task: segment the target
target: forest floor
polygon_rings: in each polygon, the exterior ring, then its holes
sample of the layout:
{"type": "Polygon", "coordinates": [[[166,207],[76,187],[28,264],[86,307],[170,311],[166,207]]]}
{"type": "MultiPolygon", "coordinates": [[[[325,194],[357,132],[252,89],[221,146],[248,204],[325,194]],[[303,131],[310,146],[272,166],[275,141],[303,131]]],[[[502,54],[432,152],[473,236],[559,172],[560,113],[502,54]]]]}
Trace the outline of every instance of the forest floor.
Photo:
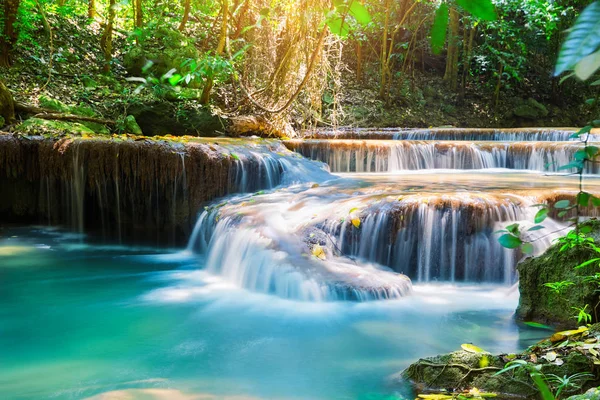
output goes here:
{"type": "MultiPolygon", "coordinates": [[[[118,133],[124,132],[125,117],[130,114],[135,116],[145,135],[184,134],[203,136],[214,136],[226,133],[226,119],[237,115],[253,113],[251,107],[235,93],[230,83],[225,83],[215,89],[212,105],[205,108],[198,103],[199,89],[174,89],[167,84],[144,83],[139,77],[129,76],[124,66],[124,53],[117,53],[110,74],[102,74],[102,52],[97,44],[101,25],[82,20],[56,21],[51,43],[44,32],[17,47],[13,68],[1,72],[7,86],[18,102],[34,106],[52,106],[58,111],[64,110],[112,120],[117,122],[111,131],[118,133]]],[[[310,119],[293,109],[288,116],[295,130],[316,126],[395,127],[517,127],[540,126],[578,126],[585,123],[585,106],[564,107],[550,104],[547,94],[521,93],[507,90],[502,92],[496,106],[489,88],[471,86],[462,95],[449,89],[440,76],[440,71],[414,72],[404,81],[394,83],[390,98],[386,101],[380,100],[376,81],[358,84],[349,76],[336,94],[325,92],[322,97],[323,109],[320,115],[311,114],[310,119]]],[[[130,38],[117,32],[114,49],[126,49],[132,46],[130,38]]]]}

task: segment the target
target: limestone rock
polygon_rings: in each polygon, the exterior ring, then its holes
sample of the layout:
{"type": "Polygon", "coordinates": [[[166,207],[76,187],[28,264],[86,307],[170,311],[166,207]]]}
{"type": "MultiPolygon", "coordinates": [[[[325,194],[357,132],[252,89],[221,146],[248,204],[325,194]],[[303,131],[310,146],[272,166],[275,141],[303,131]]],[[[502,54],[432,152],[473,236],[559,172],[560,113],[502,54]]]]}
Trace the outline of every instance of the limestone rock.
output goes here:
{"type": "MultiPolygon", "coordinates": [[[[582,276],[593,275],[597,269],[595,263],[579,270],[573,269],[577,265],[599,255],[588,249],[574,248],[559,252],[561,245],[555,244],[540,256],[526,259],[517,266],[519,273],[519,285],[520,297],[516,315],[518,320],[538,322],[553,325],[567,329],[576,325],[576,321],[573,317],[574,313],[572,307],[581,307],[589,303],[592,307],[598,302],[597,285],[583,282],[582,276]],[[559,295],[553,294],[548,287],[544,287],[544,283],[566,281],[566,280],[576,282],[574,286],[568,287],[559,295]]],[[[586,223],[595,227],[590,235],[600,242],[600,221],[592,220],[586,223]]]]}

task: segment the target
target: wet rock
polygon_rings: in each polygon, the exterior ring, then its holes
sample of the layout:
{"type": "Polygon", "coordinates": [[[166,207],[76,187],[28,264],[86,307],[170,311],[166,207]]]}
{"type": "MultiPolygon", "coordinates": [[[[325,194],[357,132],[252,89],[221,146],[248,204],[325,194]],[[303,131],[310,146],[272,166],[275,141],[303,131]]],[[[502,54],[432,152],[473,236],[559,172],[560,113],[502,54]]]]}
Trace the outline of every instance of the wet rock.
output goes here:
{"type": "MultiPolygon", "coordinates": [[[[557,326],[561,328],[571,328],[576,325],[575,313],[572,307],[582,307],[587,303],[593,308],[598,302],[597,285],[584,282],[583,277],[587,275],[593,275],[597,270],[596,263],[575,271],[574,267],[598,255],[590,249],[580,247],[560,251],[561,244],[555,244],[539,257],[529,258],[518,264],[520,297],[516,315],[517,319],[524,321],[533,321],[557,326]],[[552,292],[550,288],[543,286],[548,282],[572,281],[576,284],[566,288],[558,295],[552,292]]],[[[586,223],[594,228],[590,235],[600,242],[600,221],[592,220],[586,223]]]]}
{"type": "MultiPolygon", "coordinates": [[[[418,393],[460,393],[476,389],[482,392],[496,393],[499,399],[528,398],[537,398],[539,392],[531,378],[530,371],[536,371],[547,379],[554,376],[569,377],[571,384],[562,388],[562,396],[576,395],[600,384],[600,379],[594,367],[597,357],[596,344],[586,344],[585,341],[597,343],[600,333],[600,325],[596,324],[565,337],[561,341],[544,340],[531,347],[519,354],[506,354],[492,355],[488,353],[460,351],[419,360],[404,371],[392,377],[392,382],[400,385],[408,383],[418,393]],[[498,375],[508,362],[518,360],[525,365],[498,375]]],[[[551,390],[556,390],[558,384],[548,380],[551,390]]],[[[589,397],[576,397],[576,399],[581,399],[589,397]]]]}
{"type": "Polygon", "coordinates": [[[476,388],[482,391],[488,392],[509,394],[524,397],[536,395],[537,391],[529,384],[526,370],[518,371],[514,374],[508,374],[494,375],[504,367],[505,363],[501,356],[494,356],[486,354],[472,353],[464,351],[457,351],[452,353],[419,360],[401,373],[391,378],[393,382],[400,384],[408,381],[418,393],[438,393],[443,391],[454,392],[476,388]]]}
{"type": "Polygon", "coordinates": [[[548,117],[549,113],[548,109],[542,104],[532,98],[530,98],[525,101],[523,101],[513,110],[513,114],[518,117],[534,120],[541,118],[548,117]]]}

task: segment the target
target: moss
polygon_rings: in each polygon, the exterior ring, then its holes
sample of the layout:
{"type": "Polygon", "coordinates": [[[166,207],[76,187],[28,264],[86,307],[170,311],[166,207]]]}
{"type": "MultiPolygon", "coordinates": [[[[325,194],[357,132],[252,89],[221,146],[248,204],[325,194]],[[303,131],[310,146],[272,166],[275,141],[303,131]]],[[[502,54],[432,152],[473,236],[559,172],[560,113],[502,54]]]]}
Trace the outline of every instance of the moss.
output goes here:
{"type": "Polygon", "coordinates": [[[514,115],[518,117],[534,120],[541,118],[548,117],[549,113],[548,109],[542,104],[532,98],[530,98],[519,105],[513,110],[514,115]]]}
{"type": "Polygon", "coordinates": [[[48,96],[43,95],[39,97],[39,103],[41,107],[52,110],[57,112],[66,113],[70,112],[70,108],[64,103],[59,100],[48,97],[48,96]]]}
{"type": "MultiPolygon", "coordinates": [[[[574,248],[560,252],[560,245],[556,244],[548,249],[545,253],[537,257],[527,259],[518,265],[520,298],[516,314],[518,320],[540,322],[566,328],[573,327],[576,323],[573,307],[579,307],[589,304],[593,307],[598,303],[598,296],[595,292],[597,286],[583,282],[583,276],[590,275],[596,272],[597,268],[594,264],[582,269],[574,270],[575,266],[595,256],[592,250],[583,248],[574,248]],[[575,281],[575,286],[568,287],[559,295],[554,294],[549,288],[544,287],[544,283],[563,281],[575,281]]],[[[600,221],[592,220],[586,223],[593,227],[592,235],[597,241],[600,234],[600,221]]]]}
{"type": "Polygon", "coordinates": [[[26,120],[15,128],[17,132],[25,133],[31,135],[56,134],[93,135],[95,132],[88,127],[80,123],[74,122],[60,121],[48,120],[37,118],[31,118],[26,120]]]}
{"type": "Polygon", "coordinates": [[[586,393],[578,395],[575,395],[568,398],[565,400],[600,400],[600,387],[596,388],[593,388],[587,391],[586,393]]]}
{"type": "Polygon", "coordinates": [[[0,116],[0,127],[3,127],[6,123],[5,118],[2,116],[0,116]]]}
{"type": "Polygon", "coordinates": [[[142,130],[136,121],[135,117],[131,115],[128,115],[125,119],[125,132],[137,135],[142,135],[142,130]]]}

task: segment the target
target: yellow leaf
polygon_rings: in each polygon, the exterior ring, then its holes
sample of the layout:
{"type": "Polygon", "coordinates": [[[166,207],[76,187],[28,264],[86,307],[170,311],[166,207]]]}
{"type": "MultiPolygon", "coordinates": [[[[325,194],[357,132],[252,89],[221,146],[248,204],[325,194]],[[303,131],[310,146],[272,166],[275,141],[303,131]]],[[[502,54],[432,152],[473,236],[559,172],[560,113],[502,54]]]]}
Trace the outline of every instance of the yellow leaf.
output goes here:
{"type": "Polygon", "coordinates": [[[311,251],[314,256],[322,260],[325,260],[326,258],[326,257],[325,253],[322,247],[318,244],[316,244],[312,249],[311,251]]]}
{"type": "Polygon", "coordinates": [[[351,214],[359,210],[357,209],[359,208],[354,207],[356,208],[352,208],[349,212],[349,214],[351,214]]]}
{"type": "Polygon", "coordinates": [[[453,399],[453,396],[448,395],[444,394],[420,394],[419,393],[418,398],[422,399],[435,400],[446,400],[453,399]]]}
{"type": "Polygon", "coordinates": [[[579,329],[575,330],[570,330],[566,331],[558,332],[554,334],[550,337],[551,342],[555,342],[563,340],[568,337],[583,333],[584,332],[588,331],[588,327],[580,327],[579,329]]]}
{"type": "Polygon", "coordinates": [[[358,218],[352,218],[351,223],[352,221],[352,223],[355,228],[359,228],[361,223],[360,219],[358,218]]]}
{"type": "Polygon", "coordinates": [[[489,352],[487,352],[484,350],[472,344],[462,344],[461,347],[464,350],[471,353],[476,353],[489,354],[489,352]]]}
{"type": "Polygon", "coordinates": [[[484,368],[488,366],[489,366],[489,359],[487,355],[483,355],[479,361],[479,366],[480,368],[484,368]]]}

